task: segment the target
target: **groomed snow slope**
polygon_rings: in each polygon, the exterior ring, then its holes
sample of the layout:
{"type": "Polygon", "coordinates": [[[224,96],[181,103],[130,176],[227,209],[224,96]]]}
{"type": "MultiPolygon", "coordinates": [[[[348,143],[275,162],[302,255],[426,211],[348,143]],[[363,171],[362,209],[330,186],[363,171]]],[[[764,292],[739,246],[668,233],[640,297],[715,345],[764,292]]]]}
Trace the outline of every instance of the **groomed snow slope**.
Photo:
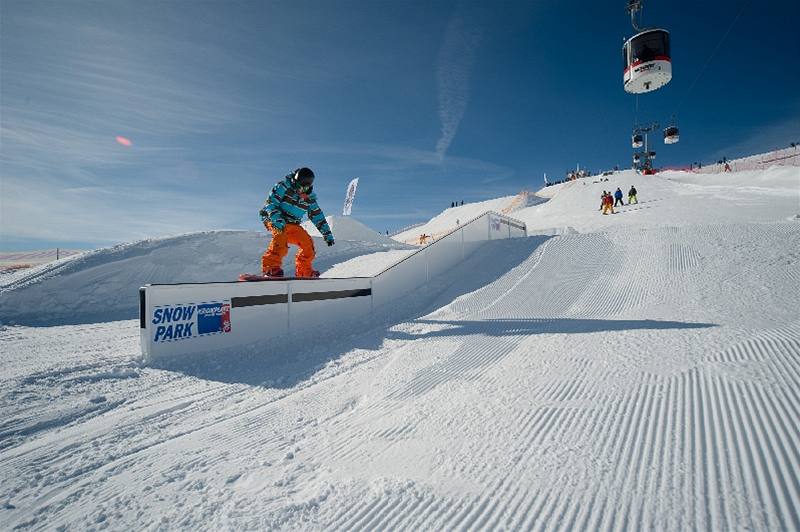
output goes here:
{"type": "MultiPolygon", "coordinates": [[[[140,366],[136,320],[48,328],[4,327],[0,333],[4,361],[0,389],[0,520],[7,528],[217,529],[548,529],[792,530],[800,528],[800,233],[798,188],[785,189],[781,169],[756,175],[764,188],[750,193],[688,175],[639,178],[640,204],[604,218],[597,210],[598,184],[566,184],[549,202],[524,212],[526,223],[543,228],[574,226],[580,233],[491,242],[443,279],[406,296],[420,306],[412,319],[401,317],[352,337],[319,338],[246,359],[206,361],[167,370],[140,366]]],[[[629,187],[630,177],[602,184],[629,187]]]]}
{"type": "MultiPolygon", "coordinates": [[[[328,216],[326,219],[337,243],[345,240],[356,241],[364,241],[387,245],[396,244],[396,242],[387,236],[376,232],[350,216],[328,216]]],[[[302,224],[312,237],[323,237],[318,229],[308,219],[302,224]]]]}
{"type": "Polygon", "coordinates": [[[656,176],[641,176],[630,170],[616,173],[601,182],[599,177],[587,178],[553,186],[545,190],[553,197],[544,204],[516,211],[513,216],[528,224],[529,233],[556,228],[573,228],[582,233],[610,230],[620,227],[661,227],[667,225],[681,225],[715,223],[770,222],[788,220],[800,213],[800,169],[791,167],[775,167],[765,171],[754,171],[713,175],[697,175],[686,172],[664,172],[656,176]],[[604,190],[613,193],[618,187],[622,190],[625,204],[631,184],[637,188],[639,204],[620,208],[615,216],[599,216],[600,196],[604,190]]]}

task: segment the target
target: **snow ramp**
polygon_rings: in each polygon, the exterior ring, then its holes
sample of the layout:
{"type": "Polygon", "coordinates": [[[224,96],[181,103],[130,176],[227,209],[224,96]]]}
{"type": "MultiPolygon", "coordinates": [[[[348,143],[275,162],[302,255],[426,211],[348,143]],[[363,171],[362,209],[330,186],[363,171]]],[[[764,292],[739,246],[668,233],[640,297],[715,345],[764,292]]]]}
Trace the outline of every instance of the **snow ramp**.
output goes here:
{"type": "Polygon", "coordinates": [[[337,331],[360,324],[400,297],[445,273],[488,241],[528,236],[525,223],[496,212],[485,212],[389,267],[373,277],[329,278],[259,282],[252,283],[224,282],[169,284],[146,284],[139,292],[140,335],[143,356],[149,364],[198,354],[244,352],[268,341],[283,342],[290,340],[294,332],[335,327],[337,331]],[[336,316],[336,322],[331,324],[331,316],[336,316]]]}

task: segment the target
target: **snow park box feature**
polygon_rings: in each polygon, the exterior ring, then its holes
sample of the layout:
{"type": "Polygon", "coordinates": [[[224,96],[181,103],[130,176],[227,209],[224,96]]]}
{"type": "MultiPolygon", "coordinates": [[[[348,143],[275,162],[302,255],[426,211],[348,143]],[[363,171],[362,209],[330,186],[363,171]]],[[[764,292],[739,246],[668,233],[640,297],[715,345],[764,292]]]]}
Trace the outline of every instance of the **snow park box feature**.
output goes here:
{"type": "Polygon", "coordinates": [[[492,240],[528,236],[525,223],[494,212],[486,212],[399,261],[373,277],[327,278],[273,280],[269,282],[236,282],[165,284],[151,284],[140,288],[140,334],[143,356],[149,361],[209,353],[241,352],[253,348],[261,351],[266,344],[278,344],[296,331],[321,330],[333,327],[338,331],[362,328],[378,308],[393,304],[397,299],[424,285],[437,276],[446,274],[456,265],[486,242],[492,240]]]}

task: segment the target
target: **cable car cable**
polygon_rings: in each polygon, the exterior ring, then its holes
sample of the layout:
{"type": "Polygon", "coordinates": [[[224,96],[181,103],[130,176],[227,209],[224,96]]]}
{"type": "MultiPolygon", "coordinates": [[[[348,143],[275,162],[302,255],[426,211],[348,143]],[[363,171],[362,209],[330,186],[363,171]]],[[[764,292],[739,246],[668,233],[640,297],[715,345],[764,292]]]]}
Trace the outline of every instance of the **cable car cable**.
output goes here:
{"type": "Polygon", "coordinates": [[[686,100],[696,84],[702,76],[733,27],[740,17],[746,7],[750,4],[752,0],[746,0],[733,20],[721,38],[703,66],[687,90],[684,96],[675,109],[672,114],[676,115],[686,100]]]}

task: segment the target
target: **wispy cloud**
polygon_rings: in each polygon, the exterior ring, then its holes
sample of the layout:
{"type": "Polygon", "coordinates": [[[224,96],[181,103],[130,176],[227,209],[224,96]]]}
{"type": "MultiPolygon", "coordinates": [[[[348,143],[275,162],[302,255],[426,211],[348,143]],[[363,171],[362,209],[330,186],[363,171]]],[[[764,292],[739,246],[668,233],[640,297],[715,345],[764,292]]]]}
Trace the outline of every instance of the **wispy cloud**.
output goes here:
{"type": "Polygon", "coordinates": [[[191,152],[192,141],[227,126],[247,121],[248,113],[237,94],[230,94],[228,79],[242,75],[242,62],[228,59],[226,51],[184,33],[160,31],[156,26],[145,27],[114,9],[93,11],[91,5],[52,5],[46,9],[19,4],[14,15],[3,20],[0,134],[0,176],[2,183],[1,231],[5,239],[21,240],[78,241],[106,243],[228,225],[236,208],[232,195],[221,198],[191,176],[198,173],[186,167],[200,151],[191,152]],[[132,147],[118,144],[117,135],[132,139],[132,147]],[[216,67],[212,73],[207,69],[211,61],[216,67]]]}
{"type": "MultiPolygon", "coordinates": [[[[280,151],[286,153],[295,152],[313,154],[332,154],[365,157],[368,165],[375,167],[379,166],[387,171],[398,171],[419,168],[426,168],[439,171],[443,170],[442,162],[438,152],[400,145],[371,143],[296,143],[292,145],[280,147],[280,151]]],[[[489,175],[506,175],[510,172],[509,168],[489,162],[473,158],[459,157],[449,157],[445,163],[444,170],[450,169],[455,172],[471,172],[489,175]]]]}
{"type": "MultiPolygon", "coordinates": [[[[51,20],[20,17],[16,23],[30,34],[30,44],[17,34],[4,40],[3,81],[3,116],[1,125],[5,157],[13,157],[23,164],[51,165],[55,168],[63,168],[65,164],[116,164],[125,161],[121,151],[107,148],[106,141],[121,133],[135,141],[143,136],[163,138],[176,135],[203,133],[243,115],[244,111],[225,92],[222,85],[211,81],[198,65],[179,65],[158,56],[161,50],[171,50],[177,57],[193,55],[187,51],[192,45],[166,35],[157,35],[144,39],[122,28],[111,30],[93,25],[54,24],[51,20]]],[[[212,53],[201,48],[193,53],[212,53]]]]}
{"type": "Polygon", "coordinates": [[[475,56],[481,40],[480,32],[476,29],[468,26],[463,17],[455,17],[449,21],[438,57],[437,74],[439,113],[441,124],[441,135],[436,144],[436,154],[441,161],[455,137],[469,100],[469,82],[475,60],[475,56]]]}

